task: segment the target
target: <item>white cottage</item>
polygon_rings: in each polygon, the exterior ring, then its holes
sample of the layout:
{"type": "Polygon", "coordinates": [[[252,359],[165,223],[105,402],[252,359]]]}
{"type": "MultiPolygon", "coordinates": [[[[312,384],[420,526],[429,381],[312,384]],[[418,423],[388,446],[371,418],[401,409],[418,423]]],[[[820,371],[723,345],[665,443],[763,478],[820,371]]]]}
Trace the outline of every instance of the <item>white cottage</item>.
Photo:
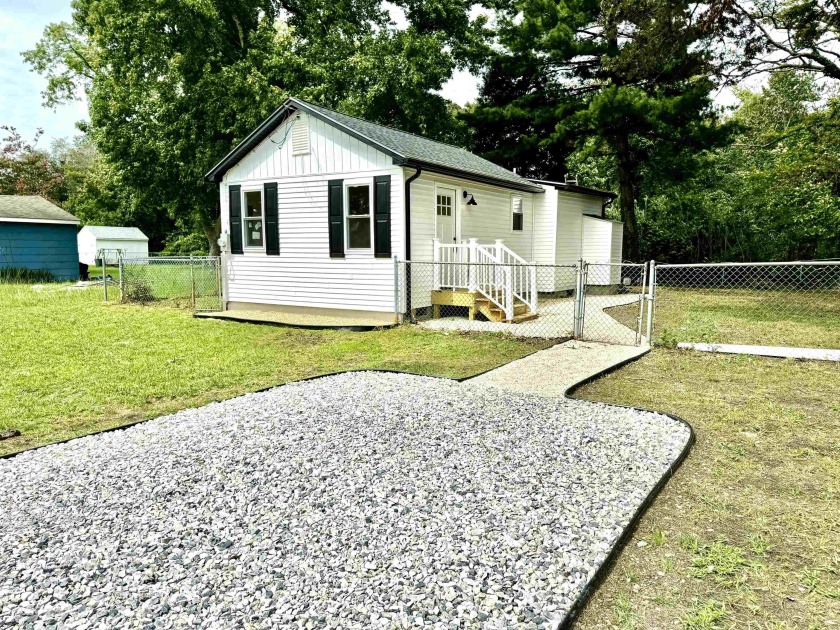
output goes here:
{"type": "MultiPolygon", "coordinates": [[[[584,218],[603,217],[604,206],[615,196],[611,193],[560,182],[530,181],[463,149],[369,122],[294,98],[279,108],[214,167],[205,177],[220,184],[224,269],[223,298],[227,309],[283,310],[289,312],[314,312],[390,323],[394,320],[395,260],[556,265],[576,263],[583,255],[584,218]]],[[[428,307],[443,279],[449,289],[467,288],[504,308],[492,283],[499,279],[437,278],[413,278],[410,308],[428,307]]],[[[559,281],[540,286],[518,277],[514,282],[517,302],[536,301],[536,292],[569,289],[559,281]]],[[[620,261],[620,249],[609,253],[611,260],[620,261]]],[[[506,310],[503,319],[513,320],[513,310],[506,310]]]]}

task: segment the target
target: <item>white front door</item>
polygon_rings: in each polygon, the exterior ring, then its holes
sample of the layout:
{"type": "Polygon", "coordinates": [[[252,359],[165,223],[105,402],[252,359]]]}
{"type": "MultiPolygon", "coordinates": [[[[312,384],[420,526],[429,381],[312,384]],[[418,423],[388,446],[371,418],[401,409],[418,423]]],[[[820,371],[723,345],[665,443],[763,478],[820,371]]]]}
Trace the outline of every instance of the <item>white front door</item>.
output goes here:
{"type": "Polygon", "coordinates": [[[436,192],[436,238],[443,244],[452,244],[456,243],[456,198],[454,189],[438,188],[436,192]]]}

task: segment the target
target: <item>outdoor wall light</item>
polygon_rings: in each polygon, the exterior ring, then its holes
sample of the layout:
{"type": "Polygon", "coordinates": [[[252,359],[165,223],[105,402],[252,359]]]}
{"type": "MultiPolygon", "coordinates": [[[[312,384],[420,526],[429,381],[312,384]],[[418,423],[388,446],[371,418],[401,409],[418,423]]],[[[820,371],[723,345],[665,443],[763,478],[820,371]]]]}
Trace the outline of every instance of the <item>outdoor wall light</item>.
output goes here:
{"type": "Polygon", "coordinates": [[[478,205],[474,198],[474,195],[465,191],[463,191],[463,197],[465,200],[468,196],[470,198],[469,199],[466,203],[467,206],[476,206],[478,205]]]}

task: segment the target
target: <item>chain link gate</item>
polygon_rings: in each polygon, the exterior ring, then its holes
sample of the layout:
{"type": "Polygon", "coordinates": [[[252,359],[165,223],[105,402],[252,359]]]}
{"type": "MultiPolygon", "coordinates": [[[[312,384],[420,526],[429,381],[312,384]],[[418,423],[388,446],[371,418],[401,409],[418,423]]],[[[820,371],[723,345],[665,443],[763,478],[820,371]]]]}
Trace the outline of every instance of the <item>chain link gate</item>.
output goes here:
{"type": "Polygon", "coordinates": [[[433,330],[469,332],[498,332],[520,337],[555,339],[573,338],[624,345],[639,345],[645,341],[643,322],[647,297],[647,267],[643,264],[578,263],[561,265],[516,264],[455,259],[448,257],[436,262],[414,262],[394,261],[394,310],[397,321],[408,321],[433,330]]]}
{"type": "Polygon", "coordinates": [[[648,285],[648,268],[647,264],[627,263],[590,263],[581,261],[578,291],[579,295],[575,326],[575,337],[583,340],[622,345],[639,346],[646,340],[645,331],[646,305],[651,296],[648,285]]]}

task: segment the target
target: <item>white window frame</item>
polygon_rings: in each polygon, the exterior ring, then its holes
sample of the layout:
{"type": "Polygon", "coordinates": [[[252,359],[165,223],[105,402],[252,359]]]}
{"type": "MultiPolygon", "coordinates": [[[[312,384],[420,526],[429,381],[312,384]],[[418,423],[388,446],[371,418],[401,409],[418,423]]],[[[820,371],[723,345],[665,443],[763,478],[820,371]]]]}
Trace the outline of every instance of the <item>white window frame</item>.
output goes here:
{"type": "Polygon", "coordinates": [[[243,251],[265,252],[266,244],[265,200],[265,195],[264,186],[250,186],[241,188],[241,206],[242,240],[243,251]],[[247,214],[246,192],[259,192],[261,201],[260,215],[259,219],[262,223],[263,244],[260,246],[252,245],[248,245],[247,228],[249,221],[258,220],[255,217],[248,219],[247,214]]]}
{"type": "MultiPolygon", "coordinates": [[[[343,181],[343,210],[344,232],[344,240],[345,252],[368,253],[373,254],[374,246],[374,192],[373,177],[366,178],[348,179],[343,181]],[[370,247],[364,248],[350,247],[350,237],[349,222],[351,215],[349,215],[349,188],[358,186],[367,186],[369,191],[369,209],[370,247]]],[[[365,215],[352,215],[360,218],[365,215]]]]}
{"type": "Polygon", "coordinates": [[[511,212],[510,225],[512,234],[521,233],[525,232],[525,214],[524,197],[519,195],[511,195],[510,204],[511,212]],[[520,214],[522,218],[522,229],[515,229],[514,224],[514,218],[516,214],[520,214]],[[515,211],[515,200],[519,200],[520,213],[515,211]]]}

